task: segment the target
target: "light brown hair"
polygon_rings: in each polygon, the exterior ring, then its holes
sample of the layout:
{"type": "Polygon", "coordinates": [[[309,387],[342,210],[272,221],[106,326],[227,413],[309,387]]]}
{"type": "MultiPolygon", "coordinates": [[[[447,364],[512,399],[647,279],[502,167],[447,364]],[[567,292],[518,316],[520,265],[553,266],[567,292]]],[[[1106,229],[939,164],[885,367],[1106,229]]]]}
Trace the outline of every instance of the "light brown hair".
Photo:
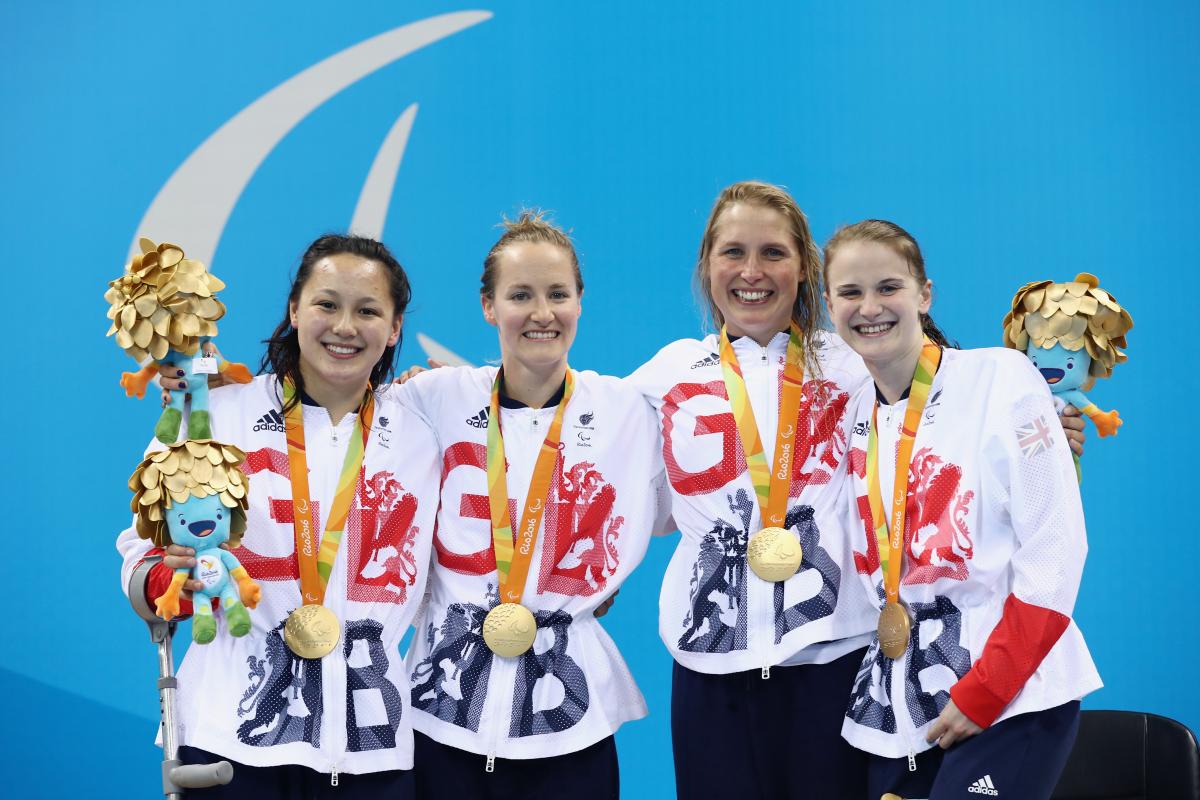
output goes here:
{"type": "MultiPolygon", "coordinates": [[[[870,219],[839,228],[825,245],[823,279],[827,286],[829,266],[839,247],[852,242],[876,242],[889,248],[905,261],[910,272],[922,288],[928,280],[923,256],[915,238],[899,225],[886,220],[870,219]]],[[[920,318],[923,333],[940,346],[956,348],[957,344],[951,342],[933,321],[929,314],[921,313],[920,318]]]]}
{"type": "Polygon", "coordinates": [[[820,251],[812,237],[807,218],[794,199],[783,187],[759,181],[742,181],[728,186],[720,192],[711,210],[700,246],[694,277],[697,291],[717,329],[724,325],[723,317],[713,300],[709,262],[721,216],[731,206],[740,203],[772,209],[783,216],[801,261],[802,277],[790,317],[800,329],[807,366],[810,372],[816,372],[815,345],[821,321],[822,305],[820,294],[820,280],[821,266],[820,251]]]}
{"type": "Polygon", "coordinates": [[[499,254],[508,246],[518,242],[545,243],[559,246],[569,255],[573,271],[577,292],[582,295],[584,286],[580,266],[574,245],[568,234],[556,224],[545,217],[545,212],[539,209],[523,209],[515,220],[503,219],[502,224],[504,232],[492,247],[484,261],[484,268],[481,277],[480,295],[493,299],[497,279],[499,254]]]}

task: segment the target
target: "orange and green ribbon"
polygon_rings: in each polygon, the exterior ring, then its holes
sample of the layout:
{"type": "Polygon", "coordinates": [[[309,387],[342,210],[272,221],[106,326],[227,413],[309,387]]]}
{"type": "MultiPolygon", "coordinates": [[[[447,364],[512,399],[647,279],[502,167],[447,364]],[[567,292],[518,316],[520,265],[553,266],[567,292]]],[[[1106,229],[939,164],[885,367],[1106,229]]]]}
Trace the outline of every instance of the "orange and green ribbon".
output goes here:
{"type": "Polygon", "coordinates": [[[536,460],[521,520],[521,526],[514,536],[508,499],[506,462],[500,420],[499,395],[503,372],[498,370],[492,389],[487,429],[487,475],[490,518],[501,602],[520,603],[539,528],[549,500],[550,479],[559,454],[560,434],[565,412],[574,390],[574,376],[567,367],[564,392],[536,460]]]}
{"type": "Polygon", "coordinates": [[[941,349],[926,337],[910,387],[896,459],[890,532],[887,517],[884,513],[878,465],[878,399],[874,404],[871,427],[868,437],[866,464],[869,506],[878,546],[887,602],[894,603],[899,601],[899,587],[903,550],[910,461],[917,431],[941,357],[941,349]]]}
{"type": "Polygon", "coordinates": [[[293,507],[293,522],[302,598],[305,605],[322,603],[335,558],[342,538],[351,503],[355,493],[373,418],[374,396],[370,389],[365,393],[346,452],[333,501],[326,518],[326,526],[318,547],[314,539],[316,528],[316,515],[311,502],[307,466],[302,404],[296,400],[296,389],[290,381],[284,381],[285,424],[293,507]]]}
{"type": "Polygon", "coordinates": [[[763,527],[785,527],[787,503],[790,494],[792,466],[796,457],[796,437],[800,404],[803,390],[803,351],[800,328],[791,323],[784,371],[774,456],[774,472],[767,461],[742,372],[725,327],[721,329],[719,355],[728,396],[750,476],[758,501],[763,527]]]}

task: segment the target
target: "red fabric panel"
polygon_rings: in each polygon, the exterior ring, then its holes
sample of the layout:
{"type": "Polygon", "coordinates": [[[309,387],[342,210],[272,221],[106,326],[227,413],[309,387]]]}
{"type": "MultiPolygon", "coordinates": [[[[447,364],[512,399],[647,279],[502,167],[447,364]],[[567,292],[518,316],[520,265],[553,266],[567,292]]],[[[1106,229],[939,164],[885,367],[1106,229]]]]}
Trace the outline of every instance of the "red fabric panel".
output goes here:
{"type": "Polygon", "coordinates": [[[1069,625],[1069,617],[1053,610],[1025,603],[1013,595],[1008,595],[1000,621],[989,636],[981,656],[950,692],[954,704],[972,721],[985,728],[991,724],[1024,686],[1069,625]]]}

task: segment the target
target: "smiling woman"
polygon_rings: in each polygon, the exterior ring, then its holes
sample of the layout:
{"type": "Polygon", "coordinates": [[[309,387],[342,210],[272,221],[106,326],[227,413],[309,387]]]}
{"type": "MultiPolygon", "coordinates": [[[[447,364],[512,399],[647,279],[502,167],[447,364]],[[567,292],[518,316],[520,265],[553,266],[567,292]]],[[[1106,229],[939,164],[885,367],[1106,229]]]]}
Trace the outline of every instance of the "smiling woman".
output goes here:
{"type": "MultiPolygon", "coordinates": [[[[178,674],[183,763],[235,762],[233,783],[201,792],[212,798],[276,798],[317,795],[330,783],[347,796],[413,798],[413,744],[406,675],[396,652],[424,594],[438,487],[437,445],[427,425],[378,388],[389,378],[410,292],[405,271],[382,243],[356,236],[326,235],[308,246],[289,291],[283,318],[268,341],[262,373],[249,384],[216,388],[210,398],[213,435],[246,453],[245,471],[250,477],[247,534],[236,555],[263,591],[246,636],[234,638],[221,631],[210,645],[190,647],[178,674]]],[[[119,537],[127,591],[141,592],[152,607],[175,572],[196,567],[195,551],[173,544],[164,551],[153,550],[130,529],[119,537]]],[[[198,591],[204,585],[193,577],[185,588],[198,591]]]]}
{"type": "Polygon", "coordinates": [[[701,240],[694,278],[718,328],[717,334],[670,343],[630,377],[658,411],[672,493],[672,512],[681,534],[660,594],[660,632],[674,659],[671,714],[677,795],[682,800],[718,798],[864,797],[866,759],[839,736],[847,696],[869,640],[870,606],[853,589],[853,556],[841,509],[847,454],[841,420],[849,394],[868,380],[862,361],[836,336],[821,329],[820,254],[804,214],[786,189],[755,180],[727,186],[716,199],[701,240]],[[713,769],[713,752],[720,752],[720,769],[713,769]],[[787,769],[761,768],[786,763],[787,769]]]}
{"type": "Polygon", "coordinates": [[[947,348],[929,317],[932,290],[916,240],[900,226],[881,220],[869,220],[838,230],[825,249],[828,304],[837,332],[863,359],[875,383],[861,386],[847,405],[851,451],[862,454],[850,464],[856,572],[861,576],[860,594],[879,608],[876,636],[859,669],[843,731],[849,741],[869,754],[869,797],[885,793],[936,798],[963,796],[980,788],[1032,800],[1049,797],[1065,764],[1078,724],[1080,698],[1101,685],[1082,635],[1071,618],[1086,549],[1084,521],[1074,466],[1045,382],[1023,354],[1003,347],[963,351],[947,348]]]}
{"type": "Polygon", "coordinates": [[[502,367],[439,368],[418,375],[395,389],[402,402],[429,420],[442,447],[442,489],[430,599],[408,657],[417,740],[417,790],[425,799],[555,797],[566,785],[577,800],[615,798],[619,785],[614,733],[623,723],[646,715],[646,705],[620,653],[593,615],[643,558],[651,532],[662,526],[666,516],[665,481],[654,417],[638,391],[618,379],[569,368],[568,356],[582,312],[583,281],[573,243],[563,231],[537,213],[527,212],[509,223],[485,260],[480,290],[483,318],[498,330],[502,367]]]}

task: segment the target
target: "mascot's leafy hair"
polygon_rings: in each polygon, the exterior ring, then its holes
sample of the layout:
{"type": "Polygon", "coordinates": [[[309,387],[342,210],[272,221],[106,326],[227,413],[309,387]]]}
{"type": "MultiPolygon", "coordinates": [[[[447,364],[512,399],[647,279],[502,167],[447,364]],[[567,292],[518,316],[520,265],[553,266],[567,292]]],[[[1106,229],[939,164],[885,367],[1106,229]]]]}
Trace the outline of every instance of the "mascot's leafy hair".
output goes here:
{"type": "Polygon", "coordinates": [[[151,454],[144,459],[131,476],[128,483],[130,490],[135,493],[130,507],[136,516],[135,529],[141,538],[152,540],[156,546],[163,547],[172,544],[164,513],[175,503],[181,503],[193,496],[199,498],[218,494],[223,505],[231,510],[229,547],[236,549],[246,528],[247,495],[249,479],[239,467],[245,459],[244,452],[233,446],[210,440],[187,440],[151,454]]]}
{"type": "Polygon", "coordinates": [[[1061,283],[1045,280],[1028,283],[1018,290],[1012,301],[1012,309],[1003,319],[1004,346],[1024,352],[1031,340],[1037,348],[1049,349],[1059,344],[1071,352],[1085,348],[1092,361],[1089,374],[1094,378],[1110,376],[1114,366],[1128,360],[1122,349],[1127,347],[1125,335],[1133,326],[1132,318],[1109,293],[1099,288],[1099,279],[1088,273],[1079,273],[1072,282],[1061,283]]]}

